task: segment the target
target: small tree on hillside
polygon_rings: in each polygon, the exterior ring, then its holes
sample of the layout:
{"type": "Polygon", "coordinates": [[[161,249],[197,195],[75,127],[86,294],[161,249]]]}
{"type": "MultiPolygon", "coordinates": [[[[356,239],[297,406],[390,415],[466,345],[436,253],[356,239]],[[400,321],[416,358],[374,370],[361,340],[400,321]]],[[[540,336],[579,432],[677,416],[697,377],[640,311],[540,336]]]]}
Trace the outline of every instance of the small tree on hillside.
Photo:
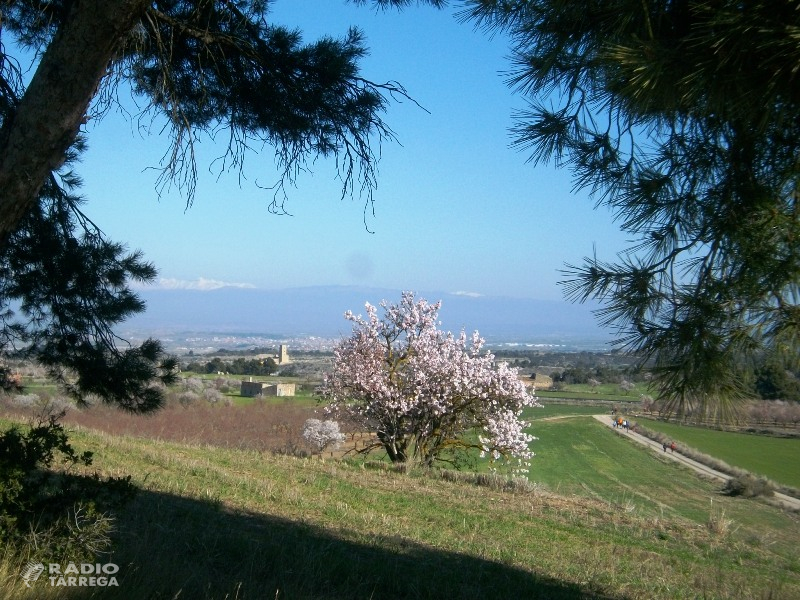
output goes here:
{"type": "Polygon", "coordinates": [[[326,378],[321,390],[323,397],[330,400],[329,413],[344,413],[361,427],[376,433],[378,442],[366,450],[381,446],[393,462],[404,462],[412,459],[430,467],[436,460],[444,460],[443,452],[459,448],[476,448],[496,459],[502,457],[531,458],[529,443],[536,438],[524,432],[526,424],[521,418],[522,409],[529,406],[539,406],[534,395],[530,394],[514,370],[503,363],[496,365],[492,353],[481,353],[484,342],[476,332],[469,341],[463,332],[457,337],[436,328],[440,302],[431,305],[423,299],[415,301],[413,292],[404,292],[400,304],[380,303],[385,315],[380,319],[376,307],[366,303],[367,318],[348,311],[344,317],[354,323],[352,335],[339,343],[334,352],[333,370],[326,378]],[[479,432],[475,438],[470,435],[473,431],[479,432]]]}
{"type": "Polygon", "coordinates": [[[652,396],[643,393],[640,397],[641,407],[642,411],[647,413],[652,411],[655,405],[654,400],[652,396]]]}
{"type": "Polygon", "coordinates": [[[338,422],[331,420],[307,419],[304,424],[302,434],[307,443],[312,447],[315,452],[320,454],[328,448],[337,449],[346,439],[344,434],[340,432],[338,422]]]}

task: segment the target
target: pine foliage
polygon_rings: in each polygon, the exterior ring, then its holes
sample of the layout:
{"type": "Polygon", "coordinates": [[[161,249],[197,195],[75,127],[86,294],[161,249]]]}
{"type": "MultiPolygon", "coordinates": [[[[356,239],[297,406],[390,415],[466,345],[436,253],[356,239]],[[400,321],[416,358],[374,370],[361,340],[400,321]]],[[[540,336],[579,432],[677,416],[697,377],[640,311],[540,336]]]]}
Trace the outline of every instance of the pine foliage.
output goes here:
{"type": "Polygon", "coordinates": [[[609,205],[634,244],[614,262],[591,256],[580,265],[566,266],[565,295],[575,301],[598,299],[605,305],[599,312],[602,324],[616,328],[618,344],[655,365],[660,393],[677,413],[698,408],[720,418],[730,417],[746,388],[742,373],[765,353],[791,364],[800,354],[800,223],[798,203],[800,192],[800,43],[800,1],[731,2],[602,0],[594,2],[474,0],[461,15],[493,31],[505,31],[512,39],[514,64],[508,83],[530,99],[530,108],[518,115],[514,142],[535,163],[552,161],[573,171],[576,189],[588,189],[601,205],[609,205]]]}
{"type": "MultiPolygon", "coordinates": [[[[112,0],[117,8],[108,12],[136,22],[111,48],[85,48],[108,67],[84,119],[105,117],[125,93],[131,93],[142,113],[129,116],[143,129],[168,132],[171,148],[166,152],[159,185],[179,187],[191,205],[197,180],[195,146],[202,137],[229,140],[215,164],[220,170],[243,169],[245,157],[265,147],[273,148],[277,179],[270,187],[270,211],[284,212],[287,186],[318,157],[334,158],[344,195],[361,195],[370,208],[382,141],[395,138],[381,117],[392,97],[408,97],[398,82],[375,83],[361,77],[358,64],[367,51],[363,33],[353,28],[341,39],[327,37],[305,44],[299,31],[268,23],[269,0],[112,0]]],[[[54,152],[57,168],[47,175],[35,198],[17,198],[9,188],[1,191],[0,238],[0,353],[21,352],[40,361],[81,400],[93,395],[136,412],[156,409],[163,401],[158,384],[171,382],[175,365],[155,339],[135,348],[113,333],[116,325],[145,308],[129,283],[152,281],[157,270],[140,255],[109,239],[81,211],[80,178],[71,170],[86,142],[69,121],[54,146],[28,152],[54,152]],[[5,207],[29,207],[18,222],[5,207]]],[[[13,50],[18,46],[57,66],[66,59],[54,49],[66,34],[92,21],[83,18],[93,5],[66,0],[8,0],[0,3],[0,157],[21,150],[10,142],[29,94],[23,69],[13,50]]],[[[94,75],[55,69],[62,74],[64,88],[94,75]]],[[[39,102],[40,124],[58,120],[39,102]]],[[[381,7],[405,4],[394,0],[375,3],[381,7]]],[[[0,367],[5,387],[10,384],[8,370],[0,367]]],[[[109,23],[109,28],[124,27],[121,23],[109,23]]]]}

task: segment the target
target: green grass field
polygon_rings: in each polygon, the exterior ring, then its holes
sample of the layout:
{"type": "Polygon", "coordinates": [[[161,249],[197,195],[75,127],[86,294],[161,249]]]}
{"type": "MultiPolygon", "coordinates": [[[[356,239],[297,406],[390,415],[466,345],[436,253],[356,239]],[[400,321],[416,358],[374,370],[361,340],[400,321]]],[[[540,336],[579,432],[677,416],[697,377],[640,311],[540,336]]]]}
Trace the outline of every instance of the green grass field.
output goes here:
{"type": "Polygon", "coordinates": [[[293,396],[263,396],[258,398],[241,396],[238,392],[233,392],[225,395],[230,398],[232,403],[238,406],[245,406],[252,405],[259,402],[269,405],[282,404],[292,404],[298,406],[313,407],[319,404],[317,397],[310,393],[299,393],[293,396]]]}
{"type": "MultiPolygon", "coordinates": [[[[628,509],[651,516],[664,515],[678,515],[700,523],[708,517],[708,510],[712,500],[719,496],[719,490],[690,471],[679,467],[656,452],[649,451],[622,436],[617,435],[591,417],[575,418],[533,422],[532,432],[540,439],[533,446],[537,454],[532,463],[529,479],[545,484],[552,491],[562,494],[582,495],[626,505],[628,509]]],[[[734,519],[749,519],[750,506],[733,504],[728,510],[736,512],[734,519]],[[738,514],[740,508],[745,512],[738,514]]]]}
{"type": "Polygon", "coordinates": [[[105,474],[130,474],[142,491],[118,523],[119,550],[106,560],[120,565],[119,587],[98,594],[50,588],[45,580],[27,590],[18,576],[21,565],[4,554],[0,569],[0,596],[19,599],[90,598],[500,598],[603,598],[607,599],[742,598],[790,599],[800,597],[800,524],[796,516],[758,501],[723,497],[718,487],[611,432],[588,416],[570,416],[568,406],[534,420],[532,431],[539,436],[530,478],[549,489],[536,492],[510,492],[448,481],[414,472],[405,474],[348,462],[275,456],[266,453],[120,437],[80,430],[74,436],[75,447],[96,452],[95,467],[105,474]]]}
{"type": "Polygon", "coordinates": [[[588,386],[579,386],[567,386],[566,389],[557,391],[549,390],[536,390],[536,395],[543,399],[574,399],[592,401],[599,401],[627,403],[639,402],[639,394],[644,392],[635,390],[626,395],[619,392],[609,386],[604,389],[599,387],[595,390],[591,390],[588,386]]]}
{"type": "Polygon", "coordinates": [[[782,438],[743,433],[727,432],[670,423],[648,419],[639,419],[646,428],[668,435],[680,443],[690,446],[703,453],[719,459],[731,465],[768,478],[780,484],[800,489],[800,438],[782,438]]]}
{"type": "Polygon", "coordinates": [[[608,407],[595,405],[587,402],[586,404],[548,404],[546,399],[539,399],[543,406],[539,408],[526,409],[524,413],[524,418],[531,420],[537,420],[561,417],[594,415],[608,412],[608,407]]]}

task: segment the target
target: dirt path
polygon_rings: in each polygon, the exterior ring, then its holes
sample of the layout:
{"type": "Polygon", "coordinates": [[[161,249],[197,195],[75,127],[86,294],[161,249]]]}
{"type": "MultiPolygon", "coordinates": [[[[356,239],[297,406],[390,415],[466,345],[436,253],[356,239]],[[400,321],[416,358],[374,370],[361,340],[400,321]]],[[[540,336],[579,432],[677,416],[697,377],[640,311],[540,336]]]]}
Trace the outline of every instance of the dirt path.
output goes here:
{"type": "MultiPolygon", "coordinates": [[[[731,479],[731,476],[714,469],[685,456],[679,452],[674,452],[668,449],[665,453],[661,444],[632,431],[619,428],[612,427],[611,415],[605,414],[601,415],[593,415],[595,419],[606,425],[611,430],[616,432],[617,434],[625,436],[641,444],[649,447],[653,450],[669,458],[689,467],[699,474],[718,480],[724,483],[731,479]]],[[[775,492],[774,499],[783,506],[795,510],[800,510],[800,500],[787,495],[775,492]]]]}

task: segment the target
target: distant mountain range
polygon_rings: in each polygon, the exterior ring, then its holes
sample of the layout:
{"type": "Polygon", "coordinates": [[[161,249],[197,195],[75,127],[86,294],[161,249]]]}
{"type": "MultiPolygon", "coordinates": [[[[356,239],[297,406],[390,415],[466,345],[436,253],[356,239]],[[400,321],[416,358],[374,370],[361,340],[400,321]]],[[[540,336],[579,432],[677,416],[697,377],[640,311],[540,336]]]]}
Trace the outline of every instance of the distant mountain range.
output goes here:
{"type": "MultiPolygon", "coordinates": [[[[228,287],[208,291],[192,290],[144,290],[139,293],[147,303],[147,312],[125,323],[125,329],[155,331],[196,331],[283,336],[307,336],[338,337],[349,334],[351,326],[342,316],[346,310],[363,314],[366,300],[375,305],[383,299],[399,301],[400,290],[344,286],[328,286],[268,290],[228,287]]],[[[567,302],[443,293],[421,293],[417,296],[433,301],[442,300],[440,319],[444,329],[456,332],[462,329],[471,332],[477,329],[488,342],[554,343],[582,341],[599,346],[610,340],[609,333],[597,327],[589,306],[571,304],[567,302]]]]}

